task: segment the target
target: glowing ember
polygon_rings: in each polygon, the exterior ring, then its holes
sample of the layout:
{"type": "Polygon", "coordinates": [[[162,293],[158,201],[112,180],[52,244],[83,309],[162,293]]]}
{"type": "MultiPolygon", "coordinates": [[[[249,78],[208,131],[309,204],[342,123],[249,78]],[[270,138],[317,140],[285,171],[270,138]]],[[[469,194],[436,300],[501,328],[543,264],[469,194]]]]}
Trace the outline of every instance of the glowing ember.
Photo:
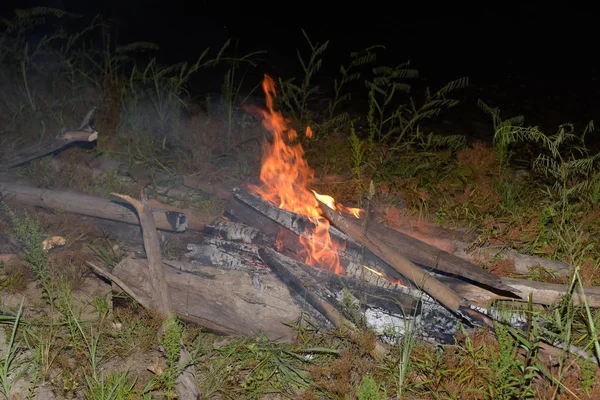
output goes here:
{"type": "Polygon", "coordinates": [[[382,273],[376,270],[365,265],[362,266],[362,267],[379,276],[385,279],[394,284],[402,286],[405,286],[403,282],[400,280],[393,279],[382,273]]]}
{"type": "MultiPolygon", "coordinates": [[[[297,132],[288,126],[289,121],[273,109],[273,101],[276,96],[274,81],[266,75],[262,85],[266,98],[266,109],[254,108],[246,108],[261,116],[263,125],[272,133],[272,141],[265,140],[263,147],[263,156],[260,176],[262,187],[251,186],[250,190],[280,208],[308,217],[315,225],[311,238],[300,237],[300,241],[303,245],[305,250],[305,262],[310,265],[324,267],[338,274],[343,274],[344,270],[339,261],[337,250],[338,246],[332,241],[328,230],[330,225],[328,220],[323,217],[315,196],[308,188],[314,178],[314,172],[304,158],[304,151],[301,145],[297,140],[298,136],[297,132]]],[[[312,130],[308,127],[306,131],[306,137],[312,137],[312,130]]]]}

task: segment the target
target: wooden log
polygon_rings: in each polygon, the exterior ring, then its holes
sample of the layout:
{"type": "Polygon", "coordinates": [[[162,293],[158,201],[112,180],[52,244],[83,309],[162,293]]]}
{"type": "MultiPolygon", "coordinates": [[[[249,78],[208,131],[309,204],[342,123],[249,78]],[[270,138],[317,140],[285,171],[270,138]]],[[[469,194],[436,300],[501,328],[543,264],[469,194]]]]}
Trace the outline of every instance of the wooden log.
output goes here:
{"type": "MultiPolygon", "coordinates": [[[[266,248],[261,248],[258,251],[260,257],[275,273],[287,285],[316,309],[338,328],[346,328],[351,334],[356,335],[359,329],[352,322],[347,319],[329,302],[315,292],[320,286],[312,277],[301,269],[293,266],[294,261],[281,255],[272,249],[266,248]]],[[[381,359],[387,351],[381,342],[376,342],[372,354],[375,359],[381,359]]]]}
{"type": "MultiPolygon", "coordinates": [[[[113,220],[130,224],[139,225],[139,221],[134,211],[126,204],[97,197],[69,192],[43,189],[6,182],[0,182],[0,195],[19,203],[49,209],[53,209],[78,214],[113,220]]],[[[176,212],[153,210],[154,221],[158,229],[180,232],[187,230],[187,218],[182,214],[176,212]]]]}
{"type": "MultiPolygon", "coordinates": [[[[472,283],[450,276],[439,276],[438,279],[453,289],[472,303],[482,307],[488,307],[492,301],[503,300],[528,301],[531,293],[533,304],[552,305],[557,303],[566,293],[568,285],[552,284],[520,279],[501,278],[503,284],[517,289],[520,293],[521,297],[503,295],[472,283]]],[[[275,248],[274,239],[264,234],[256,228],[228,220],[220,219],[208,225],[205,234],[220,237],[224,240],[239,242],[243,244],[252,244],[258,246],[275,248]]],[[[349,281],[364,282],[365,288],[376,287],[392,293],[397,291],[402,295],[419,296],[415,293],[410,294],[406,290],[363,267],[358,266],[357,271],[347,267],[345,276],[333,275],[327,271],[311,267],[310,272],[315,275],[321,275],[320,281],[331,281],[335,278],[354,290],[354,284],[349,281]]],[[[584,297],[590,306],[596,308],[600,308],[600,287],[585,287],[582,294],[577,290],[573,297],[574,304],[580,304],[584,297]]],[[[188,250],[194,250],[197,245],[189,245],[188,250]]],[[[290,256],[284,248],[279,250],[284,254],[290,256]]]]}
{"type": "MultiPolygon", "coordinates": [[[[549,305],[557,304],[567,293],[568,285],[547,283],[520,279],[506,278],[502,278],[503,282],[519,290],[524,298],[528,298],[531,294],[533,303],[549,305]]],[[[600,308],[600,287],[584,287],[582,292],[577,286],[572,294],[572,300],[575,305],[581,305],[585,299],[589,306],[595,308],[600,308]]]]}
{"type": "MultiPolygon", "coordinates": [[[[501,278],[492,274],[473,264],[453,254],[449,253],[408,235],[373,221],[369,221],[369,235],[374,238],[391,247],[398,249],[406,258],[415,263],[428,267],[437,272],[466,278],[472,281],[503,291],[513,292],[515,289],[501,282],[501,278]]],[[[364,219],[357,220],[362,223],[364,219]]]]}
{"type": "Polygon", "coordinates": [[[0,170],[6,170],[20,165],[27,162],[55,152],[64,148],[67,146],[77,142],[92,142],[97,140],[98,134],[89,124],[95,109],[91,109],[84,119],[80,127],[74,130],[66,131],[56,138],[46,140],[42,142],[35,144],[12,155],[11,157],[0,162],[0,170]]]}
{"type": "Polygon", "coordinates": [[[370,235],[368,231],[363,232],[360,225],[353,219],[345,218],[324,204],[320,202],[321,208],[326,218],[333,224],[384,261],[432,297],[456,314],[475,325],[481,325],[493,329],[493,322],[488,316],[473,309],[470,304],[452,289],[414,264],[397,251],[379,239],[370,235]]]}
{"type": "MultiPolygon", "coordinates": [[[[225,270],[217,267],[173,261],[167,261],[164,265],[165,275],[171,297],[171,304],[174,311],[182,320],[199,325],[207,330],[218,334],[238,336],[265,333],[270,339],[290,343],[296,338],[297,332],[283,323],[294,321],[302,314],[302,309],[289,294],[289,289],[274,275],[269,273],[250,275],[246,271],[234,270],[225,270]]],[[[126,258],[117,265],[112,272],[130,287],[134,293],[134,298],[149,301],[152,295],[148,271],[147,261],[143,259],[126,258]]]]}
{"type": "MultiPolygon", "coordinates": [[[[236,242],[243,246],[250,244],[260,247],[268,247],[274,249],[286,256],[298,261],[304,261],[305,257],[300,251],[302,247],[298,241],[298,236],[272,222],[279,234],[268,235],[264,233],[265,226],[269,225],[268,220],[260,224],[261,230],[238,222],[218,219],[208,226],[202,240],[204,245],[208,242],[213,245],[215,241],[211,237],[216,237],[223,241],[236,242]]],[[[355,287],[361,285],[366,290],[370,288],[383,290],[387,294],[393,293],[396,298],[408,300],[403,306],[413,307],[413,303],[407,299],[416,299],[435,301],[420,291],[403,285],[403,281],[392,281],[386,278],[374,268],[370,261],[366,261],[359,256],[353,257],[345,250],[340,256],[340,260],[346,271],[343,275],[337,275],[316,267],[307,267],[312,274],[321,276],[317,278],[320,282],[338,280],[348,287],[355,287]]],[[[208,253],[203,245],[203,254],[195,250],[196,245],[188,245],[188,250],[193,251],[189,255],[193,258],[199,255],[198,259],[201,263],[205,262],[208,253]]],[[[237,251],[237,263],[241,262],[239,255],[245,252],[237,251]]],[[[223,267],[231,267],[231,263],[224,263],[223,267]]]]}
{"type": "MultiPolygon", "coordinates": [[[[307,273],[312,276],[312,279],[319,283],[319,287],[341,296],[345,288],[355,295],[367,307],[378,307],[393,315],[418,315],[421,311],[421,300],[415,296],[421,297],[421,293],[409,293],[399,290],[394,290],[394,285],[385,280],[388,285],[377,285],[382,278],[370,270],[362,268],[363,275],[353,274],[339,275],[332,272],[307,265],[295,258],[293,254],[289,255],[278,251],[279,256],[294,259],[294,267],[292,272],[298,275],[307,273]]],[[[188,245],[189,252],[186,257],[192,260],[229,269],[237,269],[249,271],[263,271],[263,262],[258,253],[259,248],[267,248],[274,250],[275,246],[268,244],[259,244],[264,241],[259,237],[253,239],[258,242],[258,247],[250,241],[244,242],[236,242],[205,234],[202,245],[188,245]],[[218,252],[230,256],[218,258],[214,256],[208,257],[211,252],[218,252]]],[[[231,229],[235,231],[235,225],[230,223],[231,229]]],[[[256,233],[247,232],[253,237],[256,233]]]]}
{"type": "MultiPolygon", "coordinates": [[[[298,235],[313,240],[311,233],[313,226],[312,222],[303,216],[280,209],[256,196],[238,188],[233,191],[233,199],[226,204],[225,213],[229,216],[250,226],[256,227],[267,236],[274,237],[289,251],[300,254],[303,248],[298,239],[298,235]]],[[[338,250],[342,265],[346,270],[351,269],[356,270],[365,265],[382,273],[394,281],[398,281],[407,286],[413,285],[408,280],[367,249],[366,250],[357,244],[348,236],[336,228],[331,226],[329,230],[333,241],[337,243],[342,250],[338,250]]]]}
{"type": "MultiPolygon", "coordinates": [[[[438,273],[461,277],[480,285],[484,285],[500,291],[512,292],[516,290],[502,283],[500,278],[461,258],[380,224],[372,223],[369,227],[371,237],[388,246],[412,262],[438,273]]],[[[226,206],[226,212],[249,225],[258,227],[269,235],[281,235],[281,230],[277,225],[282,226],[297,235],[311,239],[312,222],[306,218],[276,207],[254,195],[238,188],[233,191],[233,198],[226,206]]],[[[369,249],[364,249],[355,242],[354,238],[332,225],[329,231],[333,241],[340,244],[345,248],[344,252],[340,252],[340,256],[352,259],[363,259],[367,265],[372,266],[392,279],[403,281],[402,276],[392,269],[369,249]]],[[[286,247],[292,246],[298,241],[292,239],[284,232],[284,242],[286,247]]]]}

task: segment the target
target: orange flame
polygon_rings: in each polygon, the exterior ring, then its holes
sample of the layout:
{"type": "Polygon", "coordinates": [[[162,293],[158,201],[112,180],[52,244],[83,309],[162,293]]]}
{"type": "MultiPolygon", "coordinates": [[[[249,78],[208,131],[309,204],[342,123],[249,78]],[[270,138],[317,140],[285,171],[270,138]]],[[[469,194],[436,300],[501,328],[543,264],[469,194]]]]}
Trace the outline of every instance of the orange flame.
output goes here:
{"type": "MultiPolygon", "coordinates": [[[[284,118],[281,113],[274,111],[273,102],[276,95],[274,81],[266,75],[262,85],[266,98],[266,109],[254,108],[248,109],[262,116],[262,125],[271,132],[273,137],[270,143],[267,139],[263,144],[263,155],[260,176],[262,187],[251,186],[250,190],[280,208],[308,217],[315,225],[311,238],[300,237],[300,241],[304,247],[305,251],[306,263],[313,266],[322,266],[338,274],[343,274],[344,270],[340,263],[337,251],[339,246],[331,240],[329,232],[330,222],[323,217],[319,204],[314,194],[308,188],[314,178],[314,172],[305,159],[302,145],[297,141],[298,133],[287,125],[291,122],[284,118]]],[[[306,136],[310,138],[313,131],[307,126],[306,136]]]]}

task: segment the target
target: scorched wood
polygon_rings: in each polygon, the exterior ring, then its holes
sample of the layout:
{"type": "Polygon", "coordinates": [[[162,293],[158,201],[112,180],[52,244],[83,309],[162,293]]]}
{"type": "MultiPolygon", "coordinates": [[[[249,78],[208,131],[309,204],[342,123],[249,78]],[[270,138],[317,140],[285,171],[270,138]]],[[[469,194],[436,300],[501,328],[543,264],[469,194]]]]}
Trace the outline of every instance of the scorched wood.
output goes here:
{"type": "Polygon", "coordinates": [[[493,329],[493,321],[486,315],[476,310],[453,290],[449,287],[411,262],[398,252],[385,243],[370,235],[368,231],[363,231],[358,223],[353,219],[345,218],[324,204],[320,203],[324,215],[336,226],[364,246],[428,294],[450,310],[475,325],[481,325],[493,329]]]}
{"type": "MultiPolygon", "coordinates": [[[[435,271],[444,273],[454,276],[463,277],[479,284],[482,284],[502,291],[515,292],[515,289],[503,283],[500,277],[494,275],[471,263],[461,258],[400,232],[386,226],[373,221],[369,221],[369,235],[374,238],[389,246],[397,249],[407,258],[413,262],[430,268],[435,271]]],[[[358,220],[362,222],[364,219],[358,220]]]]}
{"type": "MultiPolygon", "coordinates": [[[[423,242],[379,224],[373,224],[371,235],[401,253],[412,262],[428,268],[435,271],[465,278],[477,284],[484,285],[505,292],[514,292],[515,289],[502,283],[501,279],[471,263],[449,253],[440,250],[423,242]]],[[[281,229],[276,226],[283,226],[298,236],[311,237],[306,233],[312,231],[312,223],[308,218],[280,209],[256,196],[244,190],[238,188],[233,191],[233,198],[227,206],[227,212],[245,223],[259,228],[269,235],[276,235],[281,229]]],[[[333,226],[329,229],[332,240],[346,248],[340,254],[344,254],[355,262],[359,259],[365,263],[374,266],[389,277],[395,280],[402,280],[402,276],[369,250],[365,251],[346,233],[333,226]]],[[[289,239],[289,233],[286,238],[285,244],[298,242],[289,239]]]]}
{"type": "MultiPolygon", "coordinates": [[[[362,296],[361,292],[349,291],[362,307],[367,324],[379,335],[385,336],[389,329],[399,332],[405,331],[412,325],[413,333],[421,339],[435,342],[452,343],[458,319],[437,303],[422,302],[411,311],[407,306],[399,303],[406,300],[394,293],[388,293],[390,301],[398,300],[396,309],[391,308],[387,302],[382,310],[379,304],[375,304],[362,296]]],[[[312,268],[282,255],[271,249],[261,248],[258,252],[261,258],[275,273],[284,282],[300,297],[306,299],[308,303],[314,307],[336,326],[349,326],[353,332],[356,328],[342,314],[347,308],[342,290],[338,287],[332,290],[321,277],[313,275],[312,268]]],[[[357,315],[348,315],[349,319],[357,315]]],[[[418,299],[412,298],[413,303],[418,299]]]]}
{"type": "MultiPolygon", "coordinates": [[[[226,207],[226,215],[258,229],[266,235],[277,239],[280,246],[299,255],[303,254],[304,248],[299,242],[299,235],[312,240],[311,234],[314,224],[306,217],[280,209],[256,196],[244,190],[237,188],[233,192],[233,197],[226,207]]],[[[338,244],[339,248],[338,252],[342,266],[346,269],[360,269],[361,265],[366,265],[384,274],[392,280],[401,282],[409,287],[413,284],[371,252],[360,247],[349,237],[334,227],[330,227],[330,233],[334,242],[338,244]]]]}
{"type": "MultiPolygon", "coordinates": [[[[215,264],[228,268],[234,265],[256,261],[258,257],[256,251],[258,247],[268,247],[276,250],[286,256],[300,262],[305,261],[301,251],[303,247],[299,244],[297,235],[269,220],[263,223],[260,230],[241,223],[223,219],[219,219],[206,227],[206,235],[202,238],[203,245],[188,245],[190,257],[201,262],[208,262],[212,265],[220,258],[224,262],[215,264]],[[272,236],[264,233],[265,230],[269,232],[275,232],[272,236]],[[264,230],[265,224],[272,228],[264,230]],[[254,247],[246,247],[250,243],[254,247]],[[222,254],[214,257],[215,253],[222,254]],[[237,246],[230,242],[237,242],[237,246]]],[[[339,277],[343,282],[346,278],[388,291],[394,292],[397,296],[423,299],[427,297],[423,293],[408,286],[399,285],[371,271],[376,270],[378,265],[364,262],[357,254],[349,260],[350,252],[341,252],[340,260],[345,269],[345,274],[339,277]],[[370,269],[365,268],[365,264],[369,265],[370,269]]],[[[319,268],[311,267],[311,271],[323,271],[319,268]]]]}
{"type": "MultiPolygon", "coordinates": [[[[311,300],[319,307],[326,307],[324,312],[329,313],[333,311],[320,303],[324,300],[334,306],[339,312],[344,313],[348,304],[345,303],[347,294],[354,298],[356,304],[360,306],[367,324],[379,335],[384,335],[392,330],[403,330],[407,325],[407,321],[414,320],[411,324],[415,326],[420,337],[428,341],[451,343],[458,319],[432,298],[423,292],[390,282],[372,269],[349,263],[343,276],[326,270],[306,265],[293,253],[274,245],[273,240],[256,229],[237,222],[219,219],[207,227],[207,234],[203,239],[202,250],[197,246],[189,246],[194,250],[187,255],[192,259],[205,260],[203,252],[226,252],[228,257],[236,261],[235,268],[249,268],[242,264],[241,260],[251,265],[266,261],[268,256],[269,263],[285,282],[290,283],[290,290],[297,295],[297,300],[306,298],[303,288],[311,291],[311,300]],[[256,258],[262,252],[264,256],[256,258]],[[250,242],[255,246],[247,246],[250,242]],[[237,245],[232,242],[237,241],[237,245]]],[[[232,268],[229,259],[214,259],[221,268],[232,268]]],[[[340,319],[333,313],[334,323],[340,319]]],[[[347,314],[348,318],[357,316],[347,314]]]]}

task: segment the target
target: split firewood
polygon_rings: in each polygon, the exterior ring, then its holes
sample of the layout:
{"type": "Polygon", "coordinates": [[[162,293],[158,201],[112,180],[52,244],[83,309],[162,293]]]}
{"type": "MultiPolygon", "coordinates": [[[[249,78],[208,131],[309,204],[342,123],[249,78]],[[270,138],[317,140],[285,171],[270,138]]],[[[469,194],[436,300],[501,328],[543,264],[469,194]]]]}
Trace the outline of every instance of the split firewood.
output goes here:
{"type": "Polygon", "coordinates": [[[87,113],[80,127],[76,129],[62,132],[58,137],[40,142],[18,152],[11,157],[0,162],[0,170],[6,170],[18,166],[27,162],[55,152],[75,142],[92,142],[97,140],[98,132],[91,126],[91,121],[95,108],[94,108],[87,113]]]}
{"type": "Polygon", "coordinates": [[[339,229],[383,260],[403,276],[451,311],[473,324],[493,329],[493,320],[486,315],[474,309],[469,302],[462,298],[453,290],[413,263],[386,243],[367,232],[362,230],[360,225],[336,212],[323,203],[319,202],[326,218],[339,229]]]}
{"type": "MultiPolygon", "coordinates": [[[[129,196],[113,193],[113,195],[123,199],[134,207],[139,218],[142,229],[145,250],[148,263],[151,284],[153,291],[152,306],[166,319],[173,314],[165,272],[163,268],[161,249],[157,233],[152,209],[148,204],[147,198],[143,192],[141,202],[132,198],[129,196]]],[[[189,365],[183,369],[177,380],[177,384],[175,389],[179,398],[185,400],[194,400],[200,398],[201,393],[195,382],[194,373],[195,369],[193,365],[189,365]]],[[[179,361],[182,366],[188,364],[191,357],[182,342],[180,348],[180,357],[179,361]]],[[[166,327],[163,325],[162,330],[166,327]]]]}

